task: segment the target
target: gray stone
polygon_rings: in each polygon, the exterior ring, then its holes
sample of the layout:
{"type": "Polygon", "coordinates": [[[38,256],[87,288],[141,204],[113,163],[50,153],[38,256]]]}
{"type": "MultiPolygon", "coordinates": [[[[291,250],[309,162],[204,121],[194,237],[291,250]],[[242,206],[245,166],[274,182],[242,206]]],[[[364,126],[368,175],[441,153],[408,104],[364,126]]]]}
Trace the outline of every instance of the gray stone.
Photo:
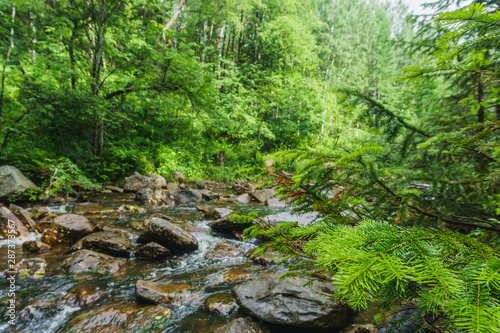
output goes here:
{"type": "Polygon", "coordinates": [[[145,259],[150,260],[157,260],[162,259],[167,257],[171,254],[169,250],[159,244],[154,242],[150,242],[141,247],[135,254],[137,258],[145,259]]]}
{"type": "Polygon", "coordinates": [[[32,240],[34,241],[29,241],[25,242],[22,244],[23,250],[30,252],[39,253],[44,253],[49,252],[51,248],[50,245],[44,243],[40,241],[38,241],[32,240]]]}
{"type": "Polygon", "coordinates": [[[261,203],[265,203],[268,199],[274,196],[274,189],[262,189],[260,190],[256,190],[250,193],[251,196],[261,203]]]}
{"type": "Polygon", "coordinates": [[[79,240],[93,232],[93,228],[88,219],[84,216],[72,214],[64,214],[54,218],[50,228],[43,231],[42,237],[42,241],[50,245],[72,245],[79,240]]]}
{"type": "Polygon", "coordinates": [[[176,171],[172,173],[172,177],[175,178],[173,179],[179,183],[184,183],[186,180],[185,176],[180,172],[178,171],[176,171]]]}
{"type": "Polygon", "coordinates": [[[143,188],[149,188],[154,190],[159,189],[166,186],[167,184],[166,180],[162,176],[158,175],[154,176],[148,175],[149,176],[144,176],[136,172],[131,177],[125,177],[125,183],[123,188],[125,191],[129,191],[134,192],[139,190],[143,188]]]}
{"type": "Polygon", "coordinates": [[[245,193],[234,197],[230,199],[230,201],[236,203],[247,204],[251,202],[252,201],[251,196],[247,193],[245,193]]]}
{"type": "Polygon", "coordinates": [[[72,253],[63,261],[62,265],[64,269],[72,273],[89,272],[94,272],[102,274],[113,273],[117,272],[122,265],[126,263],[126,259],[113,257],[108,255],[95,252],[87,249],[83,249],[72,253]]]}
{"type": "Polygon", "coordinates": [[[41,277],[45,276],[47,264],[45,260],[40,258],[24,258],[14,266],[14,273],[20,277],[41,277]]]}
{"type": "Polygon", "coordinates": [[[30,180],[23,175],[16,167],[6,165],[1,167],[0,168],[0,197],[3,197],[11,195],[22,192],[28,189],[34,189],[38,187],[30,180]]]}
{"type": "Polygon", "coordinates": [[[353,312],[346,303],[339,302],[323,294],[333,294],[332,285],[327,283],[313,282],[311,287],[303,286],[310,280],[302,278],[293,278],[281,279],[276,275],[262,279],[251,281],[233,288],[232,292],[241,312],[251,315],[270,323],[317,329],[339,329],[347,324],[353,312]]]}
{"type": "Polygon", "coordinates": [[[229,315],[237,311],[238,307],[231,294],[227,293],[218,293],[209,296],[205,301],[205,307],[207,311],[214,313],[225,315],[229,315]]]}
{"type": "Polygon", "coordinates": [[[240,181],[235,181],[233,185],[233,190],[238,194],[250,193],[254,191],[254,188],[252,184],[240,181]]]}
{"type": "Polygon", "coordinates": [[[267,199],[265,203],[267,206],[275,208],[286,207],[287,205],[286,201],[282,201],[278,198],[276,197],[272,197],[268,199],[267,199]]]}
{"type": "Polygon", "coordinates": [[[33,231],[37,231],[37,226],[35,222],[30,216],[23,208],[13,204],[12,203],[9,207],[10,211],[20,220],[27,229],[33,231]]]}
{"type": "Polygon", "coordinates": [[[306,225],[314,221],[321,220],[316,212],[310,212],[302,214],[294,214],[287,212],[283,212],[277,214],[265,216],[267,217],[262,218],[267,222],[273,226],[275,226],[283,222],[298,222],[299,225],[302,226],[306,225]]]}
{"type": "Polygon", "coordinates": [[[136,282],[135,291],[136,299],[141,302],[161,305],[170,306],[195,305],[202,303],[202,294],[195,292],[196,287],[188,284],[165,284],[149,281],[139,280],[136,282]]]}
{"type": "Polygon", "coordinates": [[[166,247],[170,250],[176,250],[183,251],[196,250],[198,247],[198,242],[195,237],[181,228],[163,219],[154,217],[149,220],[138,240],[139,243],[144,243],[155,242],[166,247]]]}
{"type": "Polygon", "coordinates": [[[99,231],[86,236],[73,245],[70,250],[71,252],[83,249],[88,249],[114,256],[129,258],[134,251],[131,240],[127,238],[126,234],[121,232],[107,231],[99,231]]]}
{"type": "Polygon", "coordinates": [[[19,219],[8,209],[4,206],[0,206],[0,238],[7,238],[11,235],[14,235],[16,237],[21,236],[23,237],[27,235],[27,229],[19,219]]]}

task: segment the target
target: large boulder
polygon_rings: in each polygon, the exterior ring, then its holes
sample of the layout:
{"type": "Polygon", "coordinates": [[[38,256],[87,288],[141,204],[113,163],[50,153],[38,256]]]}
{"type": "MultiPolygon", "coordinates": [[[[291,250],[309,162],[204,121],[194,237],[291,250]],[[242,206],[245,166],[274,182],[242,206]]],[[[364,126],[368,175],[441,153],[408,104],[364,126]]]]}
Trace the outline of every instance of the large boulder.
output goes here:
{"type": "Polygon", "coordinates": [[[311,287],[303,286],[310,280],[303,278],[293,278],[281,279],[275,275],[265,278],[251,281],[233,288],[232,292],[241,312],[249,314],[270,323],[317,329],[339,329],[347,324],[353,312],[346,303],[339,302],[323,294],[333,294],[332,284],[314,282],[311,287]]]}
{"type": "Polygon", "coordinates": [[[170,255],[170,251],[166,248],[157,243],[154,242],[150,242],[141,247],[136,253],[135,255],[137,258],[151,260],[157,260],[165,258],[170,255]]]}
{"type": "Polygon", "coordinates": [[[254,191],[254,188],[252,184],[246,182],[240,181],[235,181],[233,185],[233,190],[238,194],[250,193],[254,191]]]}
{"type": "Polygon", "coordinates": [[[27,229],[31,231],[35,231],[37,230],[37,226],[35,222],[31,217],[23,208],[13,204],[12,203],[9,207],[9,208],[12,213],[17,216],[20,221],[24,224],[27,229]]]}
{"type": "Polygon", "coordinates": [[[149,303],[167,306],[194,305],[202,303],[202,295],[195,291],[197,287],[186,284],[165,284],[149,281],[139,280],[136,282],[135,291],[136,299],[141,302],[145,303],[149,303]]]}
{"type": "Polygon", "coordinates": [[[230,221],[227,219],[221,219],[223,220],[213,222],[208,225],[213,229],[211,230],[213,230],[217,232],[229,234],[234,234],[234,232],[241,232],[245,229],[253,225],[253,223],[242,223],[230,221]]]}
{"type": "Polygon", "coordinates": [[[0,238],[7,238],[12,235],[16,237],[19,236],[23,237],[27,235],[27,229],[19,219],[8,209],[4,206],[0,206],[0,238]]]}
{"type": "Polygon", "coordinates": [[[138,190],[136,194],[136,199],[142,202],[142,204],[152,206],[158,205],[162,205],[175,206],[175,201],[168,196],[168,191],[159,189],[154,190],[150,188],[143,188],[138,190]]]}
{"type": "Polygon", "coordinates": [[[73,244],[82,238],[92,233],[93,228],[88,219],[84,216],[72,214],[65,214],[55,217],[50,228],[43,231],[42,237],[42,241],[50,245],[71,245],[73,244]]]}
{"type": "Polygon", "coordinates": [[[237,318],[232,320],[227,324],[217,329],[212,333],[264,333],[264,330],[261,329],[256,322],[250,318],[246,317],[244,318],[237,318]]]}
{"type": "Polygon", "coordinates": [[[0,197],[3,197],[15,194],[24,191],[28,189],[33,189],[37,187],[34,183],[24,176],[16,167],[6,165],[1,167],[0,168],[0,197]]]}
{"type": "Polygon", "coordinates": [[[71,252],[83,249],[88,249],[114,256],[129,258],[134,251],[131,240],[127,238],[126,233],[115,231],[100,231],[86,236],[73,245],[70,250],[71,252]]]}
{"type": "Polygon", "coordinates": [[[261,203],[265,203],[266,201],[274,196],[274,189],[262,189],[260,190],[256,190],[250,193],[251,196],[261,203]]]}
{"type": "Polygon", "coordinates": [[[195,206],[202,202],[202,193],[198,190],[181,190],[177,191],[168,191],[168,196],[174,200],[177,205],[182,205],[195,206]]]}
{"type": "Polygon", "coordinates": [[[123,188],[126,192],[127,191],[135,192],[143,188],[160,189],[168,184],[163,177],[159,175],[153,176],[152,175],[144,176],[136,172],[131,177],[125,177],[125,184],[123,188]]]}
{"type": "Polygon", "coordinates": [[[83,249],[72,253],[62,262],[62,267],[66,270],[72,273],[89,272],[96,272],[102,274],[113,273],[117,272],[126,261],[126,259],[113,257],[108,255],[95,252],[87,249],[83,249]]]}
{"type": "Polygon", "coordinates": [[[228,208],[215,207],[205,206],[198,206],[197,209],[203,212],[204,212],[205,217],[208,219],[215,219],[213,220],[222,219],[227,219],[227,217],[234,211],[228,208]]]}
{"type": "Polygon", "coordinates": [[[245,194],[241,194],[230,199],[230,201],[236,203],[247,204],[251,202],[252,201],[251,196],[247,193],[243,193],[245,194]]]}
{"type": "Polygon", "coordinates": [[[166,247],[170,250],[178,250],[182,251],[191,250],[196,250],[198,247],[198,241],[194,236],[181,228],[161,218],[154,217],[149,220],[138,240],[139,243],[144,243],[155,242],[166,247]]]}

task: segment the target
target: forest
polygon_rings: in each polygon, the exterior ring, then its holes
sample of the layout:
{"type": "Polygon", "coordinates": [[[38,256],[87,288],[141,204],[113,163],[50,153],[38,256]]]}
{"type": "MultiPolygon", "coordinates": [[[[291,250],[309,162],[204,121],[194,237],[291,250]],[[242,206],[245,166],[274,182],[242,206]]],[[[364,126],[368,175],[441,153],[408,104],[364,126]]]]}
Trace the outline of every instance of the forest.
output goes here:
{"type": "MultiPolygon", "coordinates": [[[[183,175],[181,183],[205,181],[248,186],[254,202],[259,199],[253,190],[270,188],[298,214],[315,214],[316,220],[306,224],[292,220],[277,224],[263,218],[258,209],[234,209],[241,213],[230,216],[227,223],[244,226],[244,241],[259,245],[254,254],[279,253],[287,271],[281,276],[326,283],[335,290],[328,296],[356,311],[378,308],[372,324],[379,329],[391,320],[393,332],[500,332],[500,0],[428,0],[427,15],[413,15],[403,0],[6,0],[0,2],[0,165],[14,166],[35,183],[36,187],[0,201],[30,207],[56,198],[76,196],[78,201],[109,186],[128,187],[124,178],[138,173],[177,181],[176,171],[183,175]],[[402,309],[412,314],[401,317],[402,309]]],[[[170,332],[202,332],[197,329],[172,325],[168,323],[153,323],[170,332]]],[[[345,332],[376,332],[367,327],[345,332]]],[[[67,326],[60,326],[56,332],[71,331],[67,326]]],[[[268,332],[283,332],[269,325],[268,332]]]]}

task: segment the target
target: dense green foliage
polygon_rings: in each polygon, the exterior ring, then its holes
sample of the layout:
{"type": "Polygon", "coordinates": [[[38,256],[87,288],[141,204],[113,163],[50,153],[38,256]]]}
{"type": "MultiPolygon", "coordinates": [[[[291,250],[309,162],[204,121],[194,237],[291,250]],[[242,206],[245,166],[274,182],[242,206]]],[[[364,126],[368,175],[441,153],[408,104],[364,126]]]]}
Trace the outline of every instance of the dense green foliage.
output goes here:
{"type": "Polygon", "coordinates": [[[332,281],[336,288],[337,297],[348,300],[353,308],[365,308],[368,302],[377,302],[384,312],[397,312],[401,305],[410,305],[421,311],[421,323],[424,330],[443,332],[498,332],[500,328],[500,257],[499,253],[500,211],[500,147],[498,103],[499,82],[498,31],[499,14],[478,3],[459,11],[439,14],[433,22],[440,35],[434,42],[434,49],[422,67],[407,67],[395,87],[409,95],[399,100],[371,95],[352,87],[338,89],[346,109],[357,110],[358,121],[366,126],[357,141],[349,144],[339,143],[308,150],[297,150],[279,153],[283,167],[289,158],[300,171],[293,177],[278,171],[271,174],[282,195],[293,202],[298,211],[317,211],[319,220],[304,227],[291,222],[274,226],[254,217],[256,224],[247,230],[248,237],[265,240],[257,254],[271,248],[285,253],[294,258],[292,274],[319,276],[332,281]]]}

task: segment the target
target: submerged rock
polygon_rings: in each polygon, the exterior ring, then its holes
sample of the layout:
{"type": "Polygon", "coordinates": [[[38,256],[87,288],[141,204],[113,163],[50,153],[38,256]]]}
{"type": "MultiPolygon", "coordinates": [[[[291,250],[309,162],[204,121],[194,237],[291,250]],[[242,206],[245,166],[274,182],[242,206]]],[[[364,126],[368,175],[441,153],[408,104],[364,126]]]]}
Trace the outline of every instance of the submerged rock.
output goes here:
{"type": "Polygon", "coordinates": [[[64,332],[84,333],[105,332],[109,333],[128,332],[165,332],[166,321],[171,315],[170,309],[159,306],[138,306],[133,304],[121,303],[112,303],[85,311],[70,321],[63,329],[64,332]]]}
{"type": "Polygon", "coordinates": [[[134,251],[131,240],[127,238],[126,233],[115,231],[99,231],[86,236],[73,245],[70,251],[77,251],[83,249],[88,249],[116,256],[128,258],[134,251]]]}
{"type": "Polygon", "coordinates": [[[313,282],[311,287],[303,286],[309,281],[303,278],[281,279],[275,275],[267,278],[251,281],[233,288],[232,292],[241,312],[249,314],[270,323],[318,329],[338,329],[346,325],[353,313],[347,304],[323,295],[324,293],[333,294],[332,285],[327,283],[313,282]]]}
{"type": "Polygon", "coordinates": [[[223,282],[228,283],[238,281],[246,280],[250,279],[254,277],[254,274],[253,274],[241,269],[231,269],[223,274],[223,282]]]}
{"type": "Polygon", "coordinates": [[[102,274],[113,273],[117,272],[126,261],[126,259],[112,257],[108,255],[95,252],[87,249],[83,249],[72,253],[61,263],[64,269],[72,273],[87,272],[94,272],[102,274]]]}
{"type": "Polygon", "coordinates": [[[101,299],[105,296],[105,292],[98,287],[94,285],[92,286],[77,286],[68,291],[68,293],[64,296],[63,300],[63,304],[73,307],[79,307],[83,308],[95,303],[101,299]]]}
{"type": "Polygon", "coordinates": [[[22,246],[24,251],[32,252],[37,253],[45,253],[49,252],[51,248],[49,245],[42,242],[33,240],[34,241],[28,241],[23,243],[22,246]]]}
{"type": "Polygon", "coordinates": [[[135,291],[136,299],[141,302],[150,303],[161,305],[170,306],[195,305],[202,302],[202,295],[196,292],[196,287],[188,284],[165,284],[149,281],[139,280],[136,282],[135,291]]]}
{"type": "Polygon", "coordinates": [[[226,219],[210,223],[209,225],[212,229],[213,230],[217,232],[233,234],[236,231],[242,231],[247,228],[253,225],[253,223],[243,223],[233,222],[226,219]]]}
{"type": "Polygon", "coordinates": [[[10,235],[14,235],[16,237],[20,236],[23,237],[27,235],[27,229],[19,219],[8,209],[4,206],[0,206],[0,238],[4,238],[7,239],[10,235]]]}
{"type": "Polygon", "coordinates": [[[142,207],[130,205],[122,205],[116,210],[119,212],[137,213],[141,213],[146,212],[146,209],[142,207]]]}
{"type": "Polygon", "coordinates": [[[232,320],[227,324],[217,329],[212,333],[264,333],[264,331],[259,327],[257,323],[250,318],[246,317],[244,318],[237,318],[232,320]]]}
{"type": "Polygon", "coordinates": [[[259,255],[258,256],[254,254],[255,252],[254,250],[250,250],[244,255],[254,262],[261,265],[266,266],[277,263],[287,257],[284,255],[278,252],[272,251],[269,250],[259,255]]]}
{"type": "Polygon", "coordinates": [[[74,205],[73,209],[73,213],[78,214],[97,214],[107,212],[111,212],[113,211],[109,208],[97,203],[89,202],[84,202],[82,203],[78,203],[74,205]]]}
{"type": "Polygon", "coordinates": [[[150,242],[141,247],[135,254],[137,258],[152,260],[157,260],[162,259],[167,257],[171,254],[169,250],[159,244],[154,242],[150,242]]]}
{"type": "Polygon", "coordinates": [[[207,311],[214,313],[225,315],[229,315],[237,311],[238,307],[234,299],[230,293],[218,293],[209,296],[205,301],[205,307],[207,311]]]}
{"type": "Polygon", "coordinates": [[[138,242],[143,243],[155,242],[166,247],[170,250],[177,250],[181,251],[196,250],[198,247],[198,242],[195,237],[181,228],[163,219],[152,217],[142,233],[139,237],[138,242]]]}
{"type": "Polygon", "coordinates": [[[14,266],[14,272],[20,277],[41,277],[45,276],[47,264],[45,260],[40,258],[28,258],[23,259],[14,266]]]}
{"type": "Polygon", "coordinates": [[[93,232],[93,227],[87,218],[83,216],[74,214],[64,214],[54,218],[50,228],[43,231],[42,237],[42,241],[52,246],[57,245],[71,245],[93,232]]]}
{"type": "Polygon", "coordinates": [[[220,242],[222,243],[217,243],[213,250],[209,250],[205,256],[206,259],[215,259],[230,258],[234,257],[239,253],[239,249],[228,242],[220,242]]]}
{"type": "Polygon", "coordinates": [[[13,166],[6,165],[1,167],[0,168],[0,198],[3,197],[16,194],[24,191],[28,189],[34,189],[38,187],[30,180],[23,175],[20,170],[13,166]]]}

